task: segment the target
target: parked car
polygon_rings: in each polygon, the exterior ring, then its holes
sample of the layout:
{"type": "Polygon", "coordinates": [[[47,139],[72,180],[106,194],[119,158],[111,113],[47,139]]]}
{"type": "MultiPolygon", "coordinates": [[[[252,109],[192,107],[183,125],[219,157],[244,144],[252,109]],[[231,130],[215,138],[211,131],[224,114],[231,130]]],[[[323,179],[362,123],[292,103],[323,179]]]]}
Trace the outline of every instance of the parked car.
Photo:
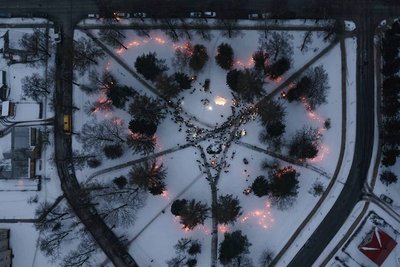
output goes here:
{"type": "Polygon", "coordinates": [[[101,18],[100,17],[100,15],[99,14],[91,13],[92,14],[88,14],[88,18],[97,19],[101,18]]]}
{"type": "Polygon", "coordinates": [[[61,38],[61,33],[57,32],[59,33],[55,33],[54,36],[54,42],[56,43],[60,43],[62,39],[61,40],[62,36],[61,38]]]}
{"type": "Polygon", "coordinates": [[[271,18],[272,14],[270,13],[262,13],[261,15],[262,19],[266,19],[271,18]]]}
{"type": "Polygon", "coordinates": [[[137,12],[133,14],[133,17],[138,18],[146,18],[147,16],[147,14],[143,12],[137,12]]]}
{"type": "Polygon", "coordinates": [[[211,18],[216,17],[216,12],[211,11],[208,11],[204,12],[204,17],[208,17],[211,18]]]}
{"type": "Polygon", "coordinates": [[[130,18],[130,13],[121,13],[117,12],[119,13],[114,13],[114,17],[118,20],[119,19],[125,19],[130,18]]]}
{"type": "Polygon", "coordinates": [[[33,17],[47,18],[48,16],[48,14],[44,12],[34,12],[33,15],[33,17]]]}
{"type": "Polygon", "coordinates": [[[190,12],[190,17],[197,18],[198,18],[202,17],[202,12],[190,12]]]}
{"type": "Polygon", "coordinates": [[[256,20],[260,18],[259,14],[255,13],[250,13],[252,14],[248,14],[248,19],[252,20],[256,20]]]}
{"type": "Polygon", "coordinates": [[[385,202],[390,205],[393,203],[393,200],[389,197],[383,194],[381,194],[379,198],[385,202]]]}
{"type": "Polygon", "coordinates": [[[0,17],[3,18],[8,18],[12,17],[12,14],[9,12],[0,12],[0,17]]]}

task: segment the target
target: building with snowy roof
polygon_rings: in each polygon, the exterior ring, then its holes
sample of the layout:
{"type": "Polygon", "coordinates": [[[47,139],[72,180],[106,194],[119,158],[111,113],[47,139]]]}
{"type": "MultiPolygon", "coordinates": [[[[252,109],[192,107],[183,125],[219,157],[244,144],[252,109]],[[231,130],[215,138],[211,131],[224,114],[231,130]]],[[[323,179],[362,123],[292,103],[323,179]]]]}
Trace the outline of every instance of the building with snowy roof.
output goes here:
{"type": "Polygon", "coordinates": [[[9,240],[10,230],[8,229],[0,229],[0,267],[11,267],[12,265],[12,252],[9,246],[9,240]]]}
{"type": "Polygon", "coordinates": [[[381,266],[398,243],[386,233],[382,230],[375,226],[367,235],[364,239],[362,243],[358,247],[361,252],[377,265],[381,266]]]}

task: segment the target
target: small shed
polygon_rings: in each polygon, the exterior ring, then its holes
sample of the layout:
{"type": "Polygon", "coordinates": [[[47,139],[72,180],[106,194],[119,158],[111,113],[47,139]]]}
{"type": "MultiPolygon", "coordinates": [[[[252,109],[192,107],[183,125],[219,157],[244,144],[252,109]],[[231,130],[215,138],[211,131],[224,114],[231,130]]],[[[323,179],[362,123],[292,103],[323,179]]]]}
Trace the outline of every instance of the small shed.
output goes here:
{"type": "Polygon", "coordinates": [[[1,104],[0,108],[1,110],[0,117],[14,117],[15,115],[15,103],[13,103],[9,101],[2,101],[1,104]]]}

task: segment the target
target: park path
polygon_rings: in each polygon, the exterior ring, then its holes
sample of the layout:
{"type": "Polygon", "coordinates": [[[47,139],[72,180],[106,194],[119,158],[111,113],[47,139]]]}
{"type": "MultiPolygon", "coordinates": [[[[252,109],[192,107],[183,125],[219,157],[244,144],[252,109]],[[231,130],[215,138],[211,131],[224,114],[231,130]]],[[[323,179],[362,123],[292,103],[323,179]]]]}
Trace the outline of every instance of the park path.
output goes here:
{"type": "Polygon", "coordinates": [[[311,170],[329,179],[331,178],[331,175],[330,175],[325,171],[317,167],[312,165],[305,162],[300,161],[290,157],[278,154],[278,153],[265,149],[259,147],[254,145],[239,141],[237,141],[238,146],[239,145],[258,152],[263,153],[291,164],[303,167],[311,170]]]}
{"type": "MultiPolygon", "coordinates": [[[[343,157],[345,141],[346,107],[346,97],[345,93],[346,87],[346,73],[347,69],[346,62],[345,60],[342,66],[342,135],[341,146],[338,164],[335,171],[333,178],[324,194],[312,211],[303,222],[281,252],[275,259],[278,260],[294,241],[311,218],[312,218],[332,187],[339,171],[343,157]]],[[[306,70],[330,51],[338,44],[339,40],[337,39],[324,48],[315,56],[306,63],[272,91],[260,100],[257,104],[274,97],[277,95],[292,82],[299,78],[306,70]]],[[[88,181],[99,175],[112,171],[130,166],[149,159],[155,158],[166,154],[174,152],[192,145],[193,144],[184,144],[186,145],[179,146],[139,159],[131,161],[96,172],[89,177],[88,181]]],[[[157,95],[160,96],[159,92],[136,73],[122,60],[114,53],[110,50],[95,37],[85,29],[83,29],[98,44],[112,57],[126,69],[134,77],[140,81],[144,86],[157,95]]],[[[248,144],[238,142],[238,144],[263,153],[272,154],[270,152],[248,144]]],[[[326,172],[310,165],[304,165],[302,166],[311,169],[328,178],[331,178],[326,172]]],[[[343,52],[344,42],[345,41],[341,40],[342,56],[342,63],[346,58],[345,48],[343,52]]],[[[293,160],[287,158],[279,155],[272,155],[273,156],[282,159],[291,163],[296,164],[293,160]]],[[[155,220],[154,218],[149,224],[155,220]]],[[[300,30],[305,30],[304,28],[300,30]]]]}
{"type": "MultiPolygon", "coordinates": [[[[154,94],[165,102],[169,106],[175,109],[179,107],[178,105],[167,99],[153,86],[143,78],[119,56],[105,45],[96,37],[88,30],[84,30],[85,33],[98,45],[111,57],[127,71],[137,80],[144,86],[154,94]]],[[[191,114],[186,111],[182,116],[186,116],[190,121],[194,121],[208,128],[213,128],[214,126],[210,124],[203,122],[199,120],[195,116],[191,114]]]]}

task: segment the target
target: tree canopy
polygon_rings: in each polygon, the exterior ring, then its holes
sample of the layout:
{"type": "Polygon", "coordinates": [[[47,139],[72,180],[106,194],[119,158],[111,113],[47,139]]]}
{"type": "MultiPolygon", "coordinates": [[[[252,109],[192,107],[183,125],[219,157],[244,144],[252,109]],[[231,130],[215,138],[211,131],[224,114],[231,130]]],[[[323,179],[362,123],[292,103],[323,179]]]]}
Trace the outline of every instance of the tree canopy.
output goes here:
{"type": "Polygon", "coordinates": [[[136,69],[137,72],[143,75],[145,79],[153,81],[162,73],[167,70],[168,70],[168,68],[165,63],[165,60],[159,59],[158,60],[157,55],[155,52],[151,53],[151,52],[147,54],[143,54],[137,58],[134,65],[136,69]]]}

